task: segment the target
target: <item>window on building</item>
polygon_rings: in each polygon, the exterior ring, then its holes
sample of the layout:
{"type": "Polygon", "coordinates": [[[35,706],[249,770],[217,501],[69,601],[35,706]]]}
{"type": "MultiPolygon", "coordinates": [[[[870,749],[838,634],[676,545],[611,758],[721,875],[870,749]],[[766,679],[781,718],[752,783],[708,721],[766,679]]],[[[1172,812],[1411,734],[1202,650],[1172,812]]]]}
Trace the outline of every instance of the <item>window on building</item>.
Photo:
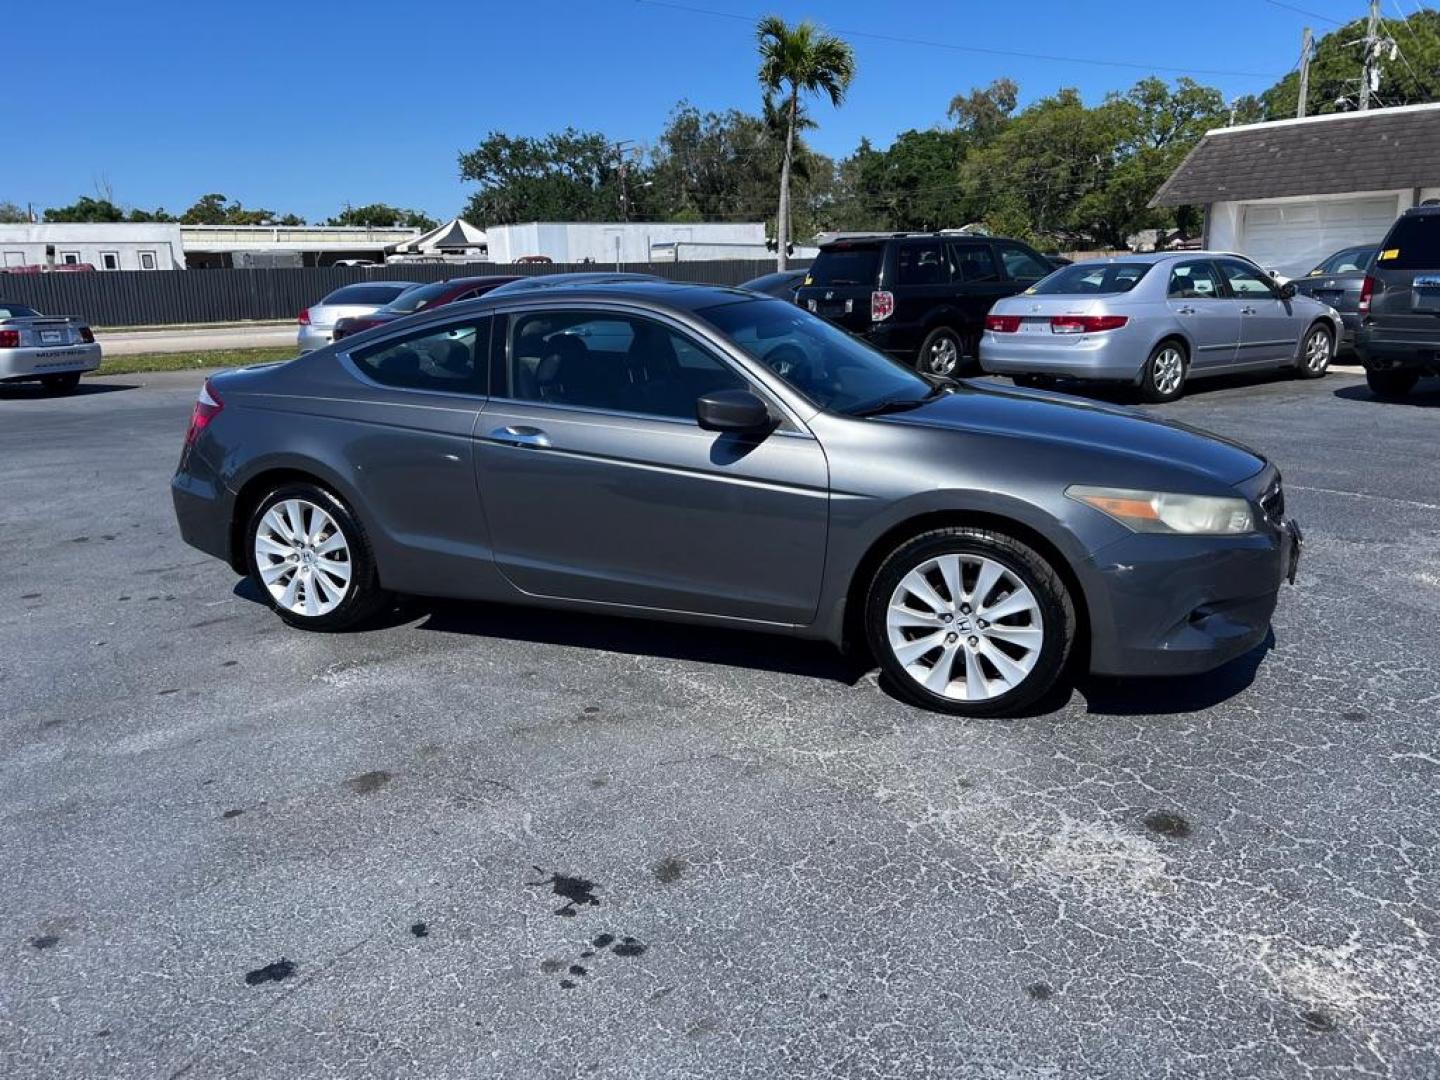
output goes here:
{"type": "Polygon", "coordinates": [[[152,251],[142,251],[139,253],[140,267],[143,270],[155,270],[157,265],[156,258],[156,253],[152,251]]]}
{"type": "Polygon", "coordinates": [[[102,269],[109,271],[119,270],[119,257],[117,252],[101,252],[102,269]]]}
{"type": "Polygon", "coordinates": [[[80,261],[80,256],[78,251],[67,251],[61,253],[61,258],[62,264],[69,265],[77,265],[80,261]]]}

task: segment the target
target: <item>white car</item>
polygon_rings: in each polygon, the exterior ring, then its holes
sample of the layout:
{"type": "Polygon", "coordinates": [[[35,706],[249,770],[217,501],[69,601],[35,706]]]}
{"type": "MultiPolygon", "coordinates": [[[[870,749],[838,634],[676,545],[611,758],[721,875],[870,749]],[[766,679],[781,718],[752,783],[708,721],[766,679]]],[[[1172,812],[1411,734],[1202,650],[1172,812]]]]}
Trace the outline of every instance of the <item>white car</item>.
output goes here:
{"type": "Polygon", "coordinates": [[[0,300],[0,383],[38,380],[52,392],[71,392],[78,386],[82,372],[96,370],[101,364],[101,350],[89,326],[76,319],[45,316],[25,305],[0,300]]]}

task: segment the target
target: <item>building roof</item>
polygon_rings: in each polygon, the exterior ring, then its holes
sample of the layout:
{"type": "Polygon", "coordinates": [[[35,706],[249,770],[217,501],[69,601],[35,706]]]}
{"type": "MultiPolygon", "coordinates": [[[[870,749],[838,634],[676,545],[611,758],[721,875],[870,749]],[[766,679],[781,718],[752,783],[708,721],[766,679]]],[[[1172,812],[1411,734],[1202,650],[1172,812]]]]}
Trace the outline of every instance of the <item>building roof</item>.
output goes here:
{"type": "Polygon", "coordinates": [[[453,219],[423,234],[414,236],[394,246],[394,253],[419,253],[470,250],[487,246],[486,233],[460,218],[453,219]]]}
{"type": "Polygon", "coordinates": [[[1216,129],[1207,133],[1153,197],[1150,206],[1172,206],[1305,195],[1338,194],[1440,185],[1440,104],[1421,105],[1334,114],[1216,129]]]}

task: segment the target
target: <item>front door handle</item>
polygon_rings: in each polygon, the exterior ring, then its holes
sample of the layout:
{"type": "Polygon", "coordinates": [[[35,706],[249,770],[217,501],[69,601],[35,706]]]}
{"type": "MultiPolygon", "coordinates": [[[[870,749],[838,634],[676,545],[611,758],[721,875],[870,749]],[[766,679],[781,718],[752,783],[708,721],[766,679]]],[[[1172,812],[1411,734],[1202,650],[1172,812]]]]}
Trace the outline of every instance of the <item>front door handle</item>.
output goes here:
{"type": "Polygon", "coordinates": [[[1241,313],[1244,315],[1252,315],[1256,313],[1256,309],[1246,306],[1241,309],[1241,313]]]}
{"type": "Polygon", "coordinates": [[[1191,315],[1195,313],[1195,308],[1188,306],[1177,308],[1177,313],[1183,315],[1191,315]]]}
{"type": "Polygon", "coordinates": [[[549,438],[543,430],[532,426],[514,425],[495,429],[489,433],[489,439],[498,443],[519,447],[537,447],[542,448],[551,446],[549,438]]]}

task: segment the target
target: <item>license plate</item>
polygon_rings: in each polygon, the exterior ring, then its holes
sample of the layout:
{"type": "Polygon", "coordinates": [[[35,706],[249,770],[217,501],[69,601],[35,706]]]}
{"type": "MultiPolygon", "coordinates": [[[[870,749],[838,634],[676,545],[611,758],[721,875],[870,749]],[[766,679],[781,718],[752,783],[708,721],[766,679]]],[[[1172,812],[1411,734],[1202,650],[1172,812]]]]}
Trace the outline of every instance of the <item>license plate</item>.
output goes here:
{"type": "Polygon", "coordinates": [[[1040,333],[1049,331],[1049,323],[1045,320],[1024,320],[1021,324],[1021,333],[1040,333]]]}
{"type": "Polygon", "coordinates": [[[40,337],[41,344],[51,345],[56,344],[60,344],[64,342],[64,332],[59,330],[41,330],[40,337]]]}

